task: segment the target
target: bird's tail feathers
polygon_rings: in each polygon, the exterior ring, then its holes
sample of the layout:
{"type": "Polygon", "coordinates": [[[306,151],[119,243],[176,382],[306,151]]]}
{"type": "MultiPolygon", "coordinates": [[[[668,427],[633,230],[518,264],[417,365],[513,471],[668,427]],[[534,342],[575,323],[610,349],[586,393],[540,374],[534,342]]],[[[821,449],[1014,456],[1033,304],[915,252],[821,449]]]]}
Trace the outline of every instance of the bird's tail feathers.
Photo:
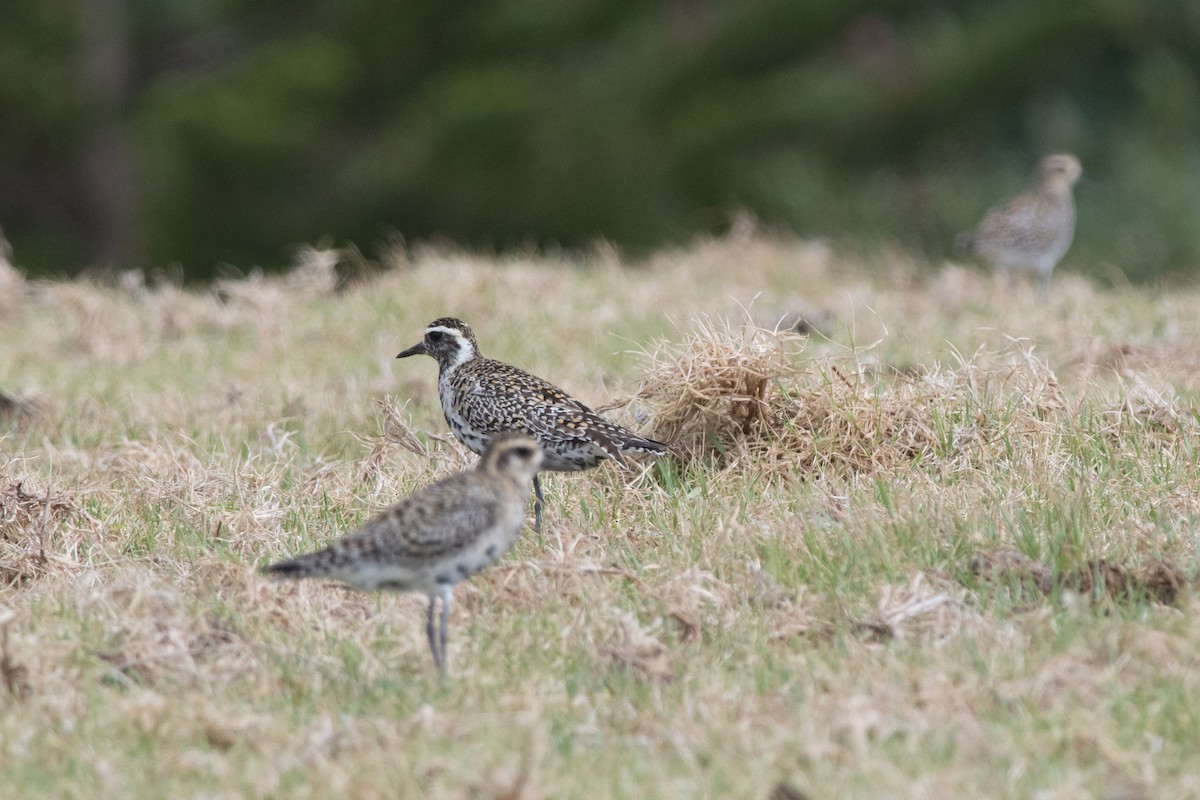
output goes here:
{"type": "Polygon", "coordinates": [[[655,454],[663,454],[669,452],[671,448],[667,444],[643,437],[630,437],[621,443],[624,450],[631,450],[655,454]]]}
{"type": "Polygon", "coordinates": [[[335,561],[330,550],[325,550],[274,563],[262,568],[261,573],[282,578],[302,578],[327,574],[335,565],[335,561]]]}

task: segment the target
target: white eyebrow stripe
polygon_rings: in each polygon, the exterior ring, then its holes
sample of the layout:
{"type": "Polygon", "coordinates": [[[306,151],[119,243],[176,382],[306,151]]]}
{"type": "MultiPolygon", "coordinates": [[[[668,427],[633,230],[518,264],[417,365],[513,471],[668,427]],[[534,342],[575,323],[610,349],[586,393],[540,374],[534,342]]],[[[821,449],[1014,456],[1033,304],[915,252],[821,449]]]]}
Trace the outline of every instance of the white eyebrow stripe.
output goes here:
{"type": "Polygon", "coordinates": [[[436,331],[454,335],[463,338],[461,331],[443,326],[432,326],[426,329],[426,334],[436,331]]]}

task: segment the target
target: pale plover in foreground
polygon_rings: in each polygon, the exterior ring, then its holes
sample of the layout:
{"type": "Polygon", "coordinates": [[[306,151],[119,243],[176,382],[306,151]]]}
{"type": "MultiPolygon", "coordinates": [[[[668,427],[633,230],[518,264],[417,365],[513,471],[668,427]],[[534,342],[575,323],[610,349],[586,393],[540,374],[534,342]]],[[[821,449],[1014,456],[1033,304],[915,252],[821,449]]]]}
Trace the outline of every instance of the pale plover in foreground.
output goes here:
{"type": "MultiPolygon", "coordinates": [[[[546,381],[508,364],[481,356],[472,329],[459,319],[446,317],[428,324],[422,341],[398,354],[397,359],[422,354],[432,356],[439,364],[439,396],[446,421],[456,437],[473,452],[480,453],[498,432],[516,429],[536,439],[545,453],[542,470],[572,472],[594,468],[608,458],[624,465],[623,453],[665,453],[667,445],[639,436],[606,419],[546,381]]],[[[535,530],[540,532],[543,496],[535,474],[535,530]]]]}
{"type": "Polygon", "coordinates": [[[1075,209],[1071,190],[1082,174],[1081,164],[1072,154],[1055,154],[1044,157],[1039,164],[1037,181],[1029,190],[989,210],[974,231],[960,234],[955,243],[961,251],[977,253],[1001,272],[1007,273],[1015,269],[1032,269],[1037,275],[1039,290],[1044,294],[1049,282],[1051,271],[1071,246],[1075,228],[1075,209]]]}
{"type": "Polygon", "coordinates": [[[340,580],[362,590],[422,591],[429,596],[426,631],[436,668],[446,669],[447,623],[454,585],[500,558],[515,543],[524,522],[528,485],[542,464],[543,454],[535,440],[516,432],[493,435],[476,468],[438,481],[397,504],[367,524],[323,550],[266,566],[264,573],[287,578],[326,578],[340,580]],[[440,623],[435,632],[435,602],[441,598],[440,623]]]}

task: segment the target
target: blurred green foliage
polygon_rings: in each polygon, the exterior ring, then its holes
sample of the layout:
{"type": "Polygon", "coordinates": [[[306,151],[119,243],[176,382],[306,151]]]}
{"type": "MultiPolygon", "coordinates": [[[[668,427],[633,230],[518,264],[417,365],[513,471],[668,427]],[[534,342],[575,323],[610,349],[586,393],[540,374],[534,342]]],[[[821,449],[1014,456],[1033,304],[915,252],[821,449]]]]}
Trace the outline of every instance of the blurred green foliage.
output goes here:
{"type": "MultiPolygon", "coordinates": [[[[934,256],[949,255],[954,233],[972,226],[992,202],[1025,186],[1040,155],[1057,150],[1075,151],[1096,181],[1078,188],[1079,236],[1066,262],[1076,269],[1139,279],[1194,272],[1200,256],[1200,3],[1168,0],[984,0],[911,3],[856,0],[663,1],[525,0],[423,2],[363,0],[106,0],[128,30],[128,86],[115,112],[132,158],[137,200],[126,223],[136,233],[120,267],[181,264],[189,277],[205,278],[226,262],[243,268],[284,264],[295,244],[327,237],[366,248],[397,233],[409,239],[444,237],[477,246],[583,245],[602,237],[634,249],[724,227],[731,209],[744,208],[804,235],[842,237],[859,243],[898,242],[934,256]]],[[[79,155],[100,112],[80,88],[82,25],[74,4],[60,0],[5,0],[0,18],[0,220],[23,267],[62,272],[89,263],[89,207],[103,202],[78,182],[79,155]]]]}

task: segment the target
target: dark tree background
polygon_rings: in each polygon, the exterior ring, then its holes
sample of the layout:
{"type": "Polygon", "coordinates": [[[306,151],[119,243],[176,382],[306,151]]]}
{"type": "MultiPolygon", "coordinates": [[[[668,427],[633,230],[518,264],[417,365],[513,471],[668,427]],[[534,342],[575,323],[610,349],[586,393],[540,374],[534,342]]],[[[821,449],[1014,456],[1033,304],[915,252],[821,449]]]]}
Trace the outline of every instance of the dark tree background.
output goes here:
{"type": "Polygon", "coordinates": [[[327,237],[366,248],[392,237],[445,237],[478,247],[581,246],[602,237],[634,250],[721,228],[733,209],[744,208],[804,235],[902,243],[932,256],[948,254],[954,233],[971,225],[994,199],[1023,187],[1041,153],[1072,150],[1098,180],[1077,190],[1081,226],[1069,264],[1102,275],[1117,269],[1134,279],[1193,273],[1200,262],[1200,3],[1189,0],[933,0],[923,3],[852,0],[639,0],[438,0],[5,0],[0,6],[0,224],[26,270],[62,274],[89,267],[183,267],[189,278],[204,279],[224,264],[270,268],[287,263],[293,246],[327,237]]]}

